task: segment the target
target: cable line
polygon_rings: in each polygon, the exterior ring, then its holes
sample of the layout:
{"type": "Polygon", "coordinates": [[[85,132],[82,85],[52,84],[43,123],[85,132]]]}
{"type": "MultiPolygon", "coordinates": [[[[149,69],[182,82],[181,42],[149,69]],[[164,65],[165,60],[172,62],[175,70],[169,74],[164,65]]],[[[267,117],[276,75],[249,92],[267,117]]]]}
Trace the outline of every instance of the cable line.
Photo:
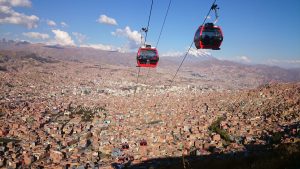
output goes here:
{"type": "MultiPolygon", "coordinates": [[[[162,26],[159,34],[158,39],[156,43],[155,47],[158,48],[158,44],[159,44],[162,33],[164,28],[165,24],[168,14],[171,4],[172,0],[169,0],[168,6],[166,12],[162,26]]],[[[148,77],[150,72],[150,68],[149,67],[146,75],[146,79],[144,83],[145,83],[148,77]]]]}
{"type": "Polygon", "coordinates": [[[163,29],[165,24],[168,13],[171,5],[172,0],[169,0],[168,8],[167,9],[164,19],[160,32],[157,42],[155,47],[157,48],[160,40],[163,29]]]}
{"type": "MultiPolygon", "coordinates": [[[[152,13],[153,4],[153,0],[151,0],[151,5],[149,14],[148,19],[147,27],[145,28],[143,28],[140,30],[145,32],[145,38],[144,45],[145,45],[147,37],[149,27],[150,23],[150,21],[152,13]]],[[[140,67],[138,67],[138,71],[136,83],[138,86],[139,81],[140,71],[140,67]]],[[[136,86],[134,93],[133,100],[134,101],[137,88],[136,86]]],[[[142,34],[141,36],[141,42],[142,40],[142,34]]]]}
{"type": "Polygon", "coordinates": [[[150,21],[152,13],[153,1],[154,0],[151,0],[151,5],[149,14],[148,19],[148,23],[146,28],[142,28],[143,31],[145,31],[145,38],[144,45],[145,45],[148,33],[150,21]]]}
{"type": "MultiPolygon", "coordinates": [[[[191,49],[194,42],[192,39],[192,42],[184,56],[180,64],[171,80],[170,85],[169,83],[169,87],[171,87],[174,81],[176,76],[184,62],[190,50],[191,49]]],[[[207,19],[209,15],[212,10],[216,10],[217,6],[215,3],[216,3],[216,0],[214,0],[214,1],[204,20],[202,24],[200,25],[203,26],[207,19]]],[[[166,93],[165,93],[162,98],[157,107],[161,105],[162,104],[164,99],[166,95],[166,93]]]]}

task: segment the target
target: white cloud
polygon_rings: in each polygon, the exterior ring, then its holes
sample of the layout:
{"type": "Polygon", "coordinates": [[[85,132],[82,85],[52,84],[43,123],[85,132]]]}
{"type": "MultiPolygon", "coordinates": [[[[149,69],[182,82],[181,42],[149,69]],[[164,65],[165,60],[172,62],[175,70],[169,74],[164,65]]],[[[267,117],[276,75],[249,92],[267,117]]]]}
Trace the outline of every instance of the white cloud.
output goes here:
{"type": "Polygon", "coordinates": [[[52,20],[48,20],[47,22],[48,26],[56,26],[56,23],[52,20]]]}
{"type": "Polygon", "coordinates": [[[80,45],[80,47],[85,47],[97,49],[102,50],[110,51],[114,51],[115,49],[116,48],[110,45],[96,44],[86,44],[84,45],[80,45]]]}
{"type": "Polygon", "coordinates": [[[128,46],[131,50],[132,49],[138,48],[141,42],[141,33],[138,33],[140,32],[134,30],[134,31],[131,30],[129,26],[127,26],[123,29],[116,29],[116,31],[111,33],[114,36],[123,37],[127,38],[128,42],[128,46]]]}
{"type": "Polygon", "coordinates": [[[84,42],[87,38],[87,36],[83,34],[76,32],[72,32],[72,33],[80,44],[84,42]]]}
{"type": "Polygon", "coordinates": [[[55,38],[53,42],[50,43],[54,43],[65,46],[74,46],[75,44],[74,42],[68,33],[60,30],[58,29],[54,30],[51,31],[55,34],[55,38]]]}
{"type": "Polygon", "coordinates": [[[30,15],[30,16],[14,11],[11,7],[7,6],[1,6],[0,4],[0,24],[12,24],[23,25],[30,29],[38,27],[37,26],[37,22],[39,21],[39,17],[38,17],[34,15],[30,15]]]}
{"type": "Polygon", "coordinates": [[[67,27],[69,25],[64,22],[62,22],[60,23],[62,27],[67,27]]]}
{"type": "Polygon", "coordinates": [[[246,63],[250,63],[251,61],[249,57],[245,56],[237,56],[236,59],[237,61],[246,63]]]}
{"type": "Polygon", "coordinates": [[[29,7],[31,6],[31,2],[28,0],[0,0],[0,6],[11,6],[15,7],[19,6],[24,7],[29,7]]]}
{"type": "Polygon", "coordinates": [[[127,26],[123,29],[118,29],[114,32],[111,33],[115,36],[123,36],[127,38],[132,41],[139,43],[140,43],[141,34],[137,31],[132,31],[129,26],[127,26]]]}
{"type": "Polygon", "coordinates": [[[48,39],[49,37],[49,35],[48,34],[44,34],[36,32],[27,32],[22,34],[25,36],[33,39],[48,39]]]}
{"type": "Polygon", "coordinates": [[[97,22],[110,25],[117,25],[117,23],[115,19],[107,16],[105,15],[100,15],[97,21],[97,22]]]}

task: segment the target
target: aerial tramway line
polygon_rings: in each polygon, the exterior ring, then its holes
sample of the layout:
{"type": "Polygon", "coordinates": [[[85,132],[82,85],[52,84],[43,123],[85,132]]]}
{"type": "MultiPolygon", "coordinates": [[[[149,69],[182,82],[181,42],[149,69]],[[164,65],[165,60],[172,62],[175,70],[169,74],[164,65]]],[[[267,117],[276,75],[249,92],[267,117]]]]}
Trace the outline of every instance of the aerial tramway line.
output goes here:
{"type": "MultiPolygon", "coordinates": [[[[187,56],[193,45],[194,44],[197,49],[206,49],[219,50],[223,40],[223,33],[220,26],[215,25],[218,20],[218,5],[216,4],[216,0],[214,0],[203,22],[199,27],[196,32],[194,36],[194,38],[183,58],[175,73],[170,82],[169,87],[171,87],[177,75],[187,56]],[[214,23],[206,23],[206,21],[212,10],[216,11],[215,12],[215,19],[214,23]]],[[[164,98],[165,98],[167,93],[165,93],[162,97],[162,98],[158,103],[157,101],[156,107],[159,107],[163,102],[164,98]]]]}
{"type": "Polygon", "coordinates": [[[218,4],[213,3],[213,4],[210,9],[215,11],[215,18],[216,18],[214,23],[205,23],[204,25],[202,24],[197,30],[194,37],[194,43],[196,48],[199,49],[205,49],[220,50],[220,47],[223,40],[223,35],[222,31],[220,27],[215,25],[215,24],[218,20],[218,15],[217,10],[219,9],[217,5],[218,4]]]}
{"type": "MultiPolygon", "coordinates": [[[[169,3],[167,9],[162,26],[160,30],[160,31],[157,42],[156,43],[156,47],[153,47],[149,44],[147,44],[147,37],[149,29],[150,22],[152,11],[153,4],[153,0],[151,0],[151,6],[148,18],[148,22],[147,27],[143,27],[140,32],[141,32],[141,45],[138,50],[137,53],[136,57],[137,65],[136,67],[138,67],[137,78],[136,82],[137,84],[139,83],[140,69],[143,68],[148,68],[148,72],[146,76],[146,80],[147,79],[151,68],[156,68],[159,60],[159,57],[157,47],[159,43],[163,30],[167,17],[171,4],[172,0],[169,0],[169,3]],[[143,40],[143,33],[145,33],[145,37],[143,42],[143,40]]],[[[134,100],[137,88],[135,88],[133,99],[134,102],[134,100]]]]}
{"type": "MultiPolygon", "coordinates": [[[[146,45],[146,41],[148,33],[149,27],[152,11],[153,4],[153,0],[151,0],[151,5],[149,13],[147,27],[143,27],[140,32],[141,32],[141,45],[138,50],[136,57],[137,64],[138,70],[136,83],[138,84],[139,83],[139,79],[141,67],[155,68],[157,65],[159,58],[156,48],[152,47],[150,46],[152,45],[146,45]],[[143,40],[143,31],[145,34],[144,42],[143,40]]],[[[135,88],[133,99],[134,102],[134,100],[137,88],[135,88]]],[[[149,71],[148,72],[149,74],[149,71]]]]}
{"type": "MultiPolygon", "coordinates": [[[[194,43],[196,48],[199,49],[206,49],[219,50],[223,40],[223,33],[221,27],[215,25],[218,20],[219,16],[218,15],[218,10],[219,8],[217,4],[216,5],[216,0],[214,0],[214,1],[203,23],[199,27],[196,32],[194,36],[194,43]],[[215,21],[212,23],[205,23],[206,20],[212,10],[214,10],[215,14],[215,21]]],[[[137,67],[145,67],[154,68],[158,65],[159,57],[157,47],[166,19],[170,7],[171,1],[171,0],[169,2],[169,4],[164,20],[160,33],[156,46],[156,47],[151,46],[150,44],[146,44],[150,21],[152,10],[153,4],[153,0],[151,2],[150,14],[149,12],[149,14],[147,27],[141,29],[141,45],[138,50],[136,58],[137,62],[137,67]],[[142,32],[146,33],[145,34],[144,42],[143,43],[142,32]]],[[[190,51],[188,50],[187,54],[190,51]]]]}
{"type": "Polygon", "coordinates": [[[152,45],[146,44],[146,43],[149,27],[152,11],[153,4],[153,0],[151,2],[150,14],[149,12],[149,14],[147,27],[141,29],[141,45],[139,49],[138,50],[136,60],[137,58],[137,67],[145,67],[154,68],[157,66],[159,59],[158,52],[156,48],[151,46],[152,45]],[[142,32],[146,33],[145,34],[144,43],[143,41],[142,32]]]}
{"type": "Polygon", "coordinates": [[[149,14],[147,27],[141,29],[141,46],[138,51],[137,54],[137,67],[143,67],[154,68],[157,66],[159,59],[158,51],[157,49],[160,39],[162,33],[166,20],[170,8],[171,2],[173,0],[169,0],[169,3],[167,9],[162,26],[160,32],[156,45],[156,47],[154,47],[149,44],[147,44],[147,37],[149,29],[149,27],[152,11],[153,4],[153,0],[151,2],[150,14],[149,12],[149,14]],[[146,33],[145,34],[144,43],[143,41],[142,32],[146,33]]]}
{"type": "MultiPolygon", "coordinates": [[[[180,64],[170,82],[171,87],[175,78],[187,56],[193,45],[194,44],[197,49],[206,49],[219,50],[223,40],[223,34],[222,30],[220,26],[215,25],[219,18],[218,13],[218,5],[216,4],[216,0],[214,1],[207,14],[203,22],[196,31],[192,42],[190,46],[184,56],[180,64]],[[212,23],[205,23],[212,10],[215,12],[215,21],[212,23]]],[[[159,60],[159,57],[157,48],[164,26],[168,13],[171,4],[171,0],[170,0],[161,30],[156,45],[156,47],[152,47],[152,46],[146,43],[148,33],[153,4],[153,0],[151,2],[150,14],[149,14],[147,27],[141,29],[141,45],[137,53],[136,57],[138,70],[137,79],[137,84],[139,79],[140,69],[141,67],[156,68],[159,60]],[[145,34],[144,43],[143,40],[142,32],[146,33],[145,34]]],[[[163,101],[166,94],[164,94],[159,104],[160,105],[163,101]]],[[[134,94],[135,97],[136,90],[134,94]]]]}

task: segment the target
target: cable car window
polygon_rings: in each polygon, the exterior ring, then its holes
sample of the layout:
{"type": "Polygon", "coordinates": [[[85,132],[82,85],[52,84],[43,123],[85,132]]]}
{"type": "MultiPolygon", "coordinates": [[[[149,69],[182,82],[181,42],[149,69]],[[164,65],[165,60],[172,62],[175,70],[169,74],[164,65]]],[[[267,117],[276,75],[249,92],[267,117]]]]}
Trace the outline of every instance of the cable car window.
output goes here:
{"type": "Polygon", "coordinates": [[[202,37],[206,37],[207,36],[211,38],[218,37],[222,36],[221,35],[218,30],[214,29],[215,30],[206,30],[202,32],[202,37]]]}
{"type": "Polygon", "coordinates": [[[141,50],[140,53],[141,58],[149,59],[155,57],[156,55],[156,51],[154,50],[141,50]]]}

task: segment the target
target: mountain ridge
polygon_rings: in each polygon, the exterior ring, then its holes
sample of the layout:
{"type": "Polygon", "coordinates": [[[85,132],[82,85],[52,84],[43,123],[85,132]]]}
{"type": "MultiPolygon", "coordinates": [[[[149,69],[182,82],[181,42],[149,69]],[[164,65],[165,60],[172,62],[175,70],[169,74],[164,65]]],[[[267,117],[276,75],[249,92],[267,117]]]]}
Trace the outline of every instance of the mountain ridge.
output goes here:
{"type": "MultiPolygon", "coordinates": [[[[242,82],[246,86],[257,86],[265,83],[274,82],[296,82],[300,81],[300,69],[287,69],[276,66],[271,66],[259,64],[257,65],[249,65],[226,60],[220,60],[210,55],[198,57],[189,54],[187,57],[180,70],[179,76],[193,78],[205,77],[210,79],[210,81],[217,81],[222,82],[227,80],[229,84],[231,79],[233,84],[242,82]]],[[[136,66],[135,53],[122,53],[114,51],[107,51],[84,47],[77,47],[51,46],[40,43],[34,44],[27,42],[18,42],[12,41],[2,42],[0,40],[0,52],[4,55],[9,51],[19,52],[19,54],[23,52],[27,54],[35,53],[40,57],[49,58],[53,58],[54,60],[71,61],[79,62],[98,63],[126,67],[130,67],[134,68],[136,66]]],[[[175,57],[161,56],[157,69],[157,70],[164,73],[173,74],[184,57],[175,57]]]]}

